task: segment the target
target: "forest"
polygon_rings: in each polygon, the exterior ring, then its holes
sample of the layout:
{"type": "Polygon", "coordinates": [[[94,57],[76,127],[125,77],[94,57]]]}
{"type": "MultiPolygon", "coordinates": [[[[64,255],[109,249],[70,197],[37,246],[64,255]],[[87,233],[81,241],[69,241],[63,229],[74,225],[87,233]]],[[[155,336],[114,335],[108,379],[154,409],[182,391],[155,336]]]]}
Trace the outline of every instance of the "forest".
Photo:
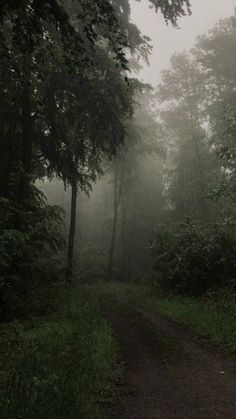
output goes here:
{"type": "Polygon", "coordinates": [[[141,78],[140,73],[150,65],[154,40],[142,32],[132,17],[133,2],[147,7],[147,18],[151,12],[158,28],[158,15],[170,30],[181,31],[181,24],[194,16],[193,0],[3,0],[0,5],[0,375],[0,419],[236,419],[236,88],[236,12],[220,20],[204,34],[199,35],[189,50],[178,48],[161,74],[159,83],[154,85],[141,78]]]}

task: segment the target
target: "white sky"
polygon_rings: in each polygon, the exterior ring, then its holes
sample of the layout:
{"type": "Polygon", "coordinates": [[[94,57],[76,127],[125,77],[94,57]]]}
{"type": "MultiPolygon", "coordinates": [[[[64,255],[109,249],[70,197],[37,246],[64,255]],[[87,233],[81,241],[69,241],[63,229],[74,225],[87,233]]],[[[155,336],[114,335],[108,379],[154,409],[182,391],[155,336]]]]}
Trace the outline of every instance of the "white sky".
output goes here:
{"type": "Polygon", "coordinates": [[[156,14],[153,9],[149,9],[147,0],[142,0],[141,3],[134,0],[130,0],[132,12],[132,20],[138,26],[142,33],[147,35],[152,39],[153,51],[150,63],[150,67],[145,67],[140,74],[141,79],[154,85],[158,84],[160,80],[160,71],[164,68],[168,67],[169,61],[172,55],[178,51],[189,50],[194,44],[198,35],[205,33],[215,25],[219,20],[234,14],[234,9],[236,5],[236,0],[191,0],[192,8],[192,16],[183,17],[179,21],[180,29],[174,29],[169,23],[168,27],[160,14],[156,14]]]}

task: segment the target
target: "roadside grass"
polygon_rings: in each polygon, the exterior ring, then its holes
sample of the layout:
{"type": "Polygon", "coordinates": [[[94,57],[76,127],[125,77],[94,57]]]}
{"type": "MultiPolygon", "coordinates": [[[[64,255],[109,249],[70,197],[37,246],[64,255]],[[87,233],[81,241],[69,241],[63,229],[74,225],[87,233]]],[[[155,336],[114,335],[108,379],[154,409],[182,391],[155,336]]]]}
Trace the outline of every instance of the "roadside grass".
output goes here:
{"type": "Polygon", "coordinates": [[[113,385],[119,372],[114,368],[116,356],[116,348],[111,331],[101,314],[96,296],[92,287],[82,287],[65,296],[60,302],[58,311],[46,319],[36,319],[23,323],[17,322],[0,325],[0,342],[1,346],[0,369],[0,417],[6,419],[46,419],[98,419],[103,418],[103,412],[107,404],[113,397],[113,385]]]}
{"type": "Polygon", "coordinates": [[[229,298],[219,304],[217,301],[212,301],[197,300],[186,298],[172,298],[172,299],[148,297],[145,301],[145,307],[153,312],[156,312],[173,319],[183,324],[199,335],[199,336],[208,338],[211,342],[225,350],[232,353],[236,352],[236,305],[234,301],[229,299],[229,298]]]}
{"type": "Polygon", "coordinates": [[[230,294],[224,293],[222,295],[218,294],[208,299],[199,300],[181,297],[176,297],[168,298],[161,296],[157,290],[142,286],[131,284],[112,283],[101,285],[96,294],[102,294],[103,305],[112,305],[123,310],[130,311],[131,314],[135,307],[142,307],[153,313],[157,313],[166,316],[183,324],[195,333],[202,337],[208,338],[211,342],[224,350],[232,353],[236,352],[236,304],[235,300],[230,294]]]}
{"type": "MultiPolygon", "coordinates": [[[[80,287],[58,299],[58,309],[52,314],[44,318],[34,318],[29,321],[0,324],[0,343],[1,347],[0,364],[0,419],[102,419],[109,402],[113,399],[115,388],[120,372],[117,366],[117,348],[113,338],[112,332],[104,319],[104,314],[112,309],[121,311],[128,316],[135,318],[137,311],[141,307],[152,313],[159,313],[183,324],[200,336],[206,337],[219,346],[232,353],[236,351],[236,307],[232,297],[228,296],[204,301],[184,298],[165,299],[155,290],[140,285],[102,282],[93,285],[80,287]]],[[[171,347],[170,356],[177,351],[172,346],[172,342],[163,341],[163,353],[167,353],[166,347],[171,347]]],[[[160,344],[158,329],[150,332],[145,323],[143,326],[147,333],[156,333],[160,344]]]]}

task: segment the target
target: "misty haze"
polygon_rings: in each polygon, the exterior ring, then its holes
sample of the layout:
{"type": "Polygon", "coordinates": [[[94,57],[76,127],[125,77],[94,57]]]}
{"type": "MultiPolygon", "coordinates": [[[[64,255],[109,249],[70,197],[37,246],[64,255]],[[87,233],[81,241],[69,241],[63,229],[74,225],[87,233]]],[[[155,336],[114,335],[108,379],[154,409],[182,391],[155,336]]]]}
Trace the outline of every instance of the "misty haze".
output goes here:
{"type": "Polygon", "coordinates": [[[236,93],[236,0],[3,0],[0,5],[0,342],[0,419],[236,419],[236,93]]]}

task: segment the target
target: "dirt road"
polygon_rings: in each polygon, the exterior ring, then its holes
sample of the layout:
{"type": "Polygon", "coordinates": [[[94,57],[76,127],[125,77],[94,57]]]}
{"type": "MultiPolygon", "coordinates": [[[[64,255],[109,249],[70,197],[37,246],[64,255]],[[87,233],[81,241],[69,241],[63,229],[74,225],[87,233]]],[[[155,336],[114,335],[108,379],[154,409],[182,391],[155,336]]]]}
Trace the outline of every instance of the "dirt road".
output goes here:
{"type": "Polygon", "coordinates": [[[124,372],[122,380],[117,389],[117,398],[108,415],[108,419],[236,419],[236,386],[235,361],[223,355],[206,343],[187,332],[182,327],[167,319],[149,313],[140,309],[136,314],[128,315],[118,311],[110,314],[109,319],[120,347],[120,357],[124,365],[124,372]]]}

